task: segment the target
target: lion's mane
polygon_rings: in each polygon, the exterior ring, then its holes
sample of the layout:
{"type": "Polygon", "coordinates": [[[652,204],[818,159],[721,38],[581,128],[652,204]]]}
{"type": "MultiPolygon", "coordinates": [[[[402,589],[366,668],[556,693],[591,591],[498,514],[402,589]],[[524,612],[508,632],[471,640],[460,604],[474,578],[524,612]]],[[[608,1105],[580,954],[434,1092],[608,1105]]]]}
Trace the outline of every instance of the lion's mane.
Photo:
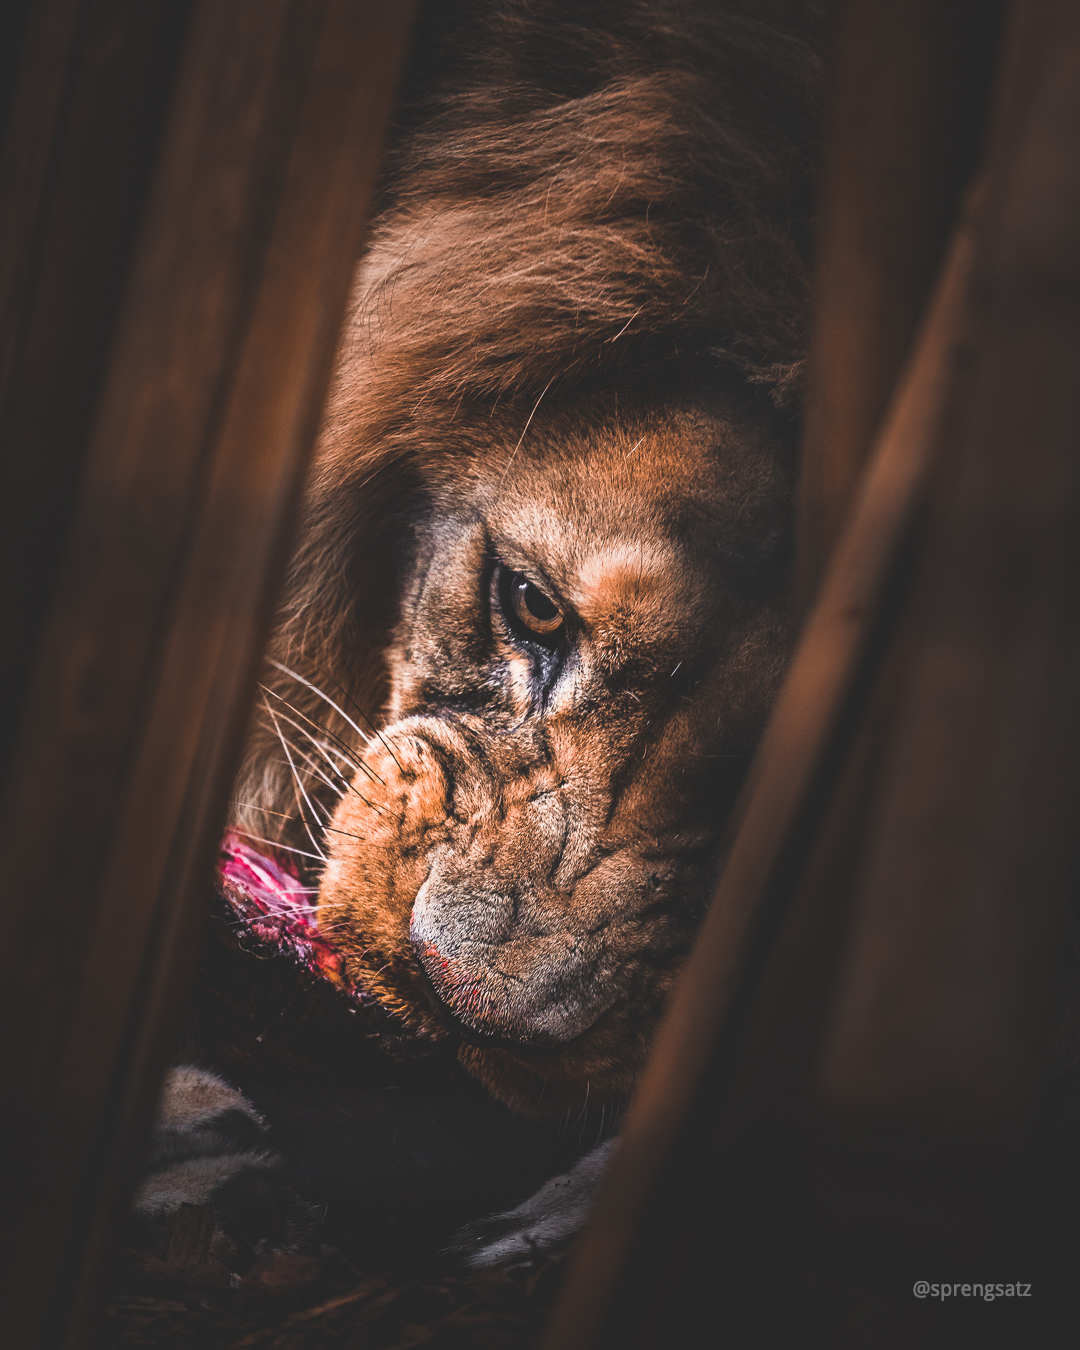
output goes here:
{"type": "MultiPolygon", "coordinates": [[[[386,693],[385,648],[395,620],[399,578],[426,472],[453,473],[453,446],[490,441],[492,453],[505,454],[540,398],[551,404],[641,372],[652,380],[688,361],[704,362],[755,389],[786,415],[797,411],[807,326],[809,221],[822,68],[819,6],[797,0],[473,0],[430,5],[422,19],[365,254],[361,260],[271,657],[347,694],[375,722],[386,693]]],[[[288,814],[294,792],[272,737],[264,730],[253,733],[240,798],[288,814]]],[[[272,666],[266,679],[325,723],[328,707],[272,666]]],[[[352,737],[344,718],[328,713],[337,732],[352,737]]],[[[259,816],[256,828],[264,834],[278,817],[259,816]]]]}

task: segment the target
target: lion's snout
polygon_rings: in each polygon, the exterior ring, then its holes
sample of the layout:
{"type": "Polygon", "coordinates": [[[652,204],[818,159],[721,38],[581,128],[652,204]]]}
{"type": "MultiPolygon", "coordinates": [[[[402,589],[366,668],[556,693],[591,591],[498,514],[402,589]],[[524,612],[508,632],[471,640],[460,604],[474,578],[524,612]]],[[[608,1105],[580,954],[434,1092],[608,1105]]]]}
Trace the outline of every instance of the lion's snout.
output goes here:
{"type": "Polygon", "coordinates": [[[476,882],[471,885],[449,858],[446,875],[437,861],[413,904],[409,932],[411,943],[433,994],[464,1029],[479,1035],[531,1046],[552,1046],[571,1041],[589,1029],[606,1005],[595,985],[588,948],[552,921],[566,906],[534,894],[526,898],[476,882]]]}
{"type": "MultiPolygon", "coordinates": [[[[389,726],[364,757],[367,769],[341,799],[328,836],[330,858],[320,887],[320,920],[345,952],[348,977],[436,1037],[454,1030],[475,1052],[470,1071],[481,1075],[502,1056],[542,1067],[543,1074],[603,1082],[608,1059],[642,1017],[650,1017],[692,930],[692,908],[703,883],[698,863],[641,829],[640,812],[622,824],[611,781],[619,757],[602,737],[543,738],[527,727],[492,737],[477,718],[409,718],[389,726]]],[[[677,841],[689,831],[684,822],[672,834],[677,841]]]]}
{"type": "Polygon", "coordinates": [[[388,962],[407,976],[407,963],[418,966],[432,1000],[468,1032],[529,1046],[553,1046],[573,1039],[591,1026],[600,1012],[590,944],[573,937],[571,891],[558,889],[570,839],[581,835],[572,828],[571,810],[552,764],[527,738],[492,738],[473,720],[411,718],[389,729],[366,757],[369,774],[358,776],[354,791],[341,800],[329,837],[331,859],[320,886],[321,918],[353,956],[352,975],[363,985],[388,962]]]}

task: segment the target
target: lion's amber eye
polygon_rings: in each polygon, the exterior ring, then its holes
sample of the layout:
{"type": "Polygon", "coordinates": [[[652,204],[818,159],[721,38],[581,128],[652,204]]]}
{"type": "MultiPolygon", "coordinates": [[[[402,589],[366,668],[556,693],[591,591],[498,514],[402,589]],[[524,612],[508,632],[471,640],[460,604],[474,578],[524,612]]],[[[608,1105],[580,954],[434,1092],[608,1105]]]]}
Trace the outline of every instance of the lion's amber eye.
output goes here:
{"type": "Polygon", "coordinates": [[[512,616],[527,634],[549,643],[561,630],[564,620],[563,613],[554,602],[521,572],[509,573],[504,594],[512,616]]]}

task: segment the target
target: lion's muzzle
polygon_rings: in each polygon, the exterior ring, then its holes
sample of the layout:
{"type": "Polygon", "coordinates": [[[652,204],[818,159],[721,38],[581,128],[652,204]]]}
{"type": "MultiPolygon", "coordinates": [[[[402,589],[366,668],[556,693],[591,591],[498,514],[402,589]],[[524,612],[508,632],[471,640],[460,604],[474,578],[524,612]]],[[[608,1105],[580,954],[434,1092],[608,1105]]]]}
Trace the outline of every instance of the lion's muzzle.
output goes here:
{"type": "MultiPolygon", "coordinates": [[[[637,801],[639,774],[626,772],[631,809],[622,813],[615,783],[621,753],[602,724],[582,730],[552,721],[490,730],[481,718],[468,715],[408,718],[389,725],[364,754],[365,772],[341,799],[328,835],[330,857],[321,880],[319,921],[344,951],[349,979],[407,1017],[435,1016],[438,1026],[485,1050],[520,1052],[549,1072],[560,1057],[589,1064],[586,1079],[603,1072],[596,1050],[636,1036],[636,1019],[653,1014],[674,963],[681,959],[693,930],[694,904],[703,886],[701,834],[680,813],[677,793],[661,794],[665,817],[647,831],[637,801]]],[[[656,756],[642,773],[658,772],[656,756]]]]}
{"type": "Polygon", "coordinates": [[[437,860],[415,900],[410,923],[410,939],[434,995],[468,1032],[535,1047],[554,1046],[574,1039],[592,1026],[609,1001],[596,985],[596,943],[582,942],[552,921],[567,910],[566,898],[530,896],[527,902],[504,889],[486,889],[480,882],[464,887],[447,877],[456,870],[450,858],[444,871],[437,860]]]}

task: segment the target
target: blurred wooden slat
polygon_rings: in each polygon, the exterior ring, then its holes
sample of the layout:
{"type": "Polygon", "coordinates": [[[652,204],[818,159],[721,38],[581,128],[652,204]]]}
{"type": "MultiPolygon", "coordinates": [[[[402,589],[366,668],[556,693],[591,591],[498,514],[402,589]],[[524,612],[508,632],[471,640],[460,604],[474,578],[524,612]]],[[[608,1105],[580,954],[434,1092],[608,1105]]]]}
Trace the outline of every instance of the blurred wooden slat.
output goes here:
{"type": "Polygon", "coordinates": [[[6,696],[0,703],[0,765],[6,765],[21,714],[22,696],[72,516],[76,488],[135,235],[144,205],[191,5],[189,0],[167,0],[147,6],[142,0],[36,0],[26,18],[0,166],[0,482],[0,562],[6,582],[0,590],[0,669],[4,671],[6,696]]]}
{"type": "MultiPolygon", "coordinates": [[[[1074,1143],[1078,1117],[1055,1119],[1042,1084],[1066,1002],[1057,986],[1063,964],[1075,989],[1078,950],[1057,951],[1075,910],[1077,824],[1080,819],[1080,724],[1074,695],[1080,679],[1080,384],[1080,300],[1075,246],[1080,236],[1080,10],[1066,0],[1023,0],[1014,9],[992,151],[980,192],[962,346],[956,352],[940,434],[940,466],[882,641],[882,658],[806,858],[780,886],[788,906],[753,982],[744,984],[741,1017],[691,1128],[709,1140],[708,1178],[684,1170],[673,1188],[711,1194],[709,1212],[727,1214],[730,1228],[707,1254],[727,1268],[734,1323],[767,1297],[773,1330],[801,1322],[836,1346],[957,1344],[955,1327],[927,1321],[911,1291],[914,1279],[1032,1281],[1041,1303],[1013,1304],[1010,1343],[1039,1343],[1038,1317],[1073,1296],[1078,1245],[1071,1217],[1080,1201],[1074,1143]]],[[[704,1272],[697,1254],[685,1270],[686,1289],[704,1272]]],[[[1075,1079],[1080,1038],[1066,1049],[1075,1079]]]]}
{"type": "Polygon", "coordinates": [[[10,0],[0,11],[0,145],[6,133],[8,116],[13,100],[17,75],[27,33],[28,23],[34,0],[10,0]]]}
{"type": "Polygon", "coordinates": [[[865,870],[855,885],[860,908],[823,1075],[824,1098],[833,1109],[875,1115],[900,1113],[948,1129],[1015,1111],[1030,1093],[1034,1061],[1029,1023],[1041,1015],[1048,931],[1072,877],[1080,812],[1080,164],[1080,9],[1062,0],[1026,5],[1011,77],[1024,115],[1003,117],[981,226],[970,313],[967,389],[955,415],[950,475],[938,492],[910,608],[898,637],[905,672],[895,702],[865,870]]]}
{"type": "Polygon", "coordinates": [[[1021,0],[1014,8],[989,170],[978,198],[968,280],[955,259],[830,567],[751,774],[729,861],[653,1055],[546,1342],[551,1349],[682,1345],[704,1319],[734,1344],[779,1344],[792,1334],[833,1346],[954,1344],[948,1323],[927,1324],[912,1280],[1040,1280],[1046,1307],[1056,1255],[1048,1222],[1068,1177],[1033,1111],[1047,1039],[1055,934],[1072,899],[1080,792],[1080,720],[1077,716],[1080,505],[1080,310],[1075,246],[1080,234],[1080,13],[1068,0],[1021,0]],[[929,497],[919,500],[916,467],[936,460],[929,497]],[[922,391],[923,418],[904,428],[904,407],[922,391]],[[908,474],[889,484],[885,464],[908,474]]]}
{"type": "Polygon", "coordinates": [[[716,1048],[717,1040],[753,958],[753,947],[770,940],[777,918],[762,911],[772,891],[783,890],[797,859],[804,859],[820,820],[818,798],[836,776],[836,742],[851,739],[850,702],[864,695],[869,672],[881,655],[874,642],[880,611],[891,589],[928,482],[939,435],[941,412],[951,384],[950,353],[958,337],[970,266],[970,236],[966,229],[957,238],[924,331],[872,459],[849,525],[842,537],[757,754],[738,812],[739,828],[700,933],[657,1038],[546,1343],[551,1350],[608,1344],[601,1331],[636,1239],[716,1048]]]}
{"type": "Polygon", "coordinates": [[[845,0],[838,8],[831,100],[821,175],[815,245],[813,343],[808,368],[798,532],[797,606],[805,615],[850,507],[860,473],[909,348],[939,265],[960,196],[978,160],[999,31],[1001,0],[845,0]]]}
{"type": "MultiPolygon", "coordinates": [[[[46,481],[32,485],[27,512],[75,502],[48,608],[41,618],[4,793],[0,830],[6,898],[0,953],[6,1025],[3,1115],[23,1170],[8,1188],[2,1260],[7,1345],[81,1345],[106,1245],[120,1213],[198,928],[206,886],[304,465],[313,439],[410,20],[411,5],[375,6],[348,0],[197,0],[174,33],[186,30],[175,81],[165,94],[137,82],[122,92],[130,122],[166,113],[151,155],[131,153],[100,191],[136,199],[138,174],[151,182],[144,204],[126,214],[130,256],[119,250],[97,296],[64,288],[46,268],[17,302],[20,359],[36,361],[36,395],[63,404],[68,363],[79,372],[81,405],[49,443],[46,481]]],[[[49,165],[24,232],[26,248],[79,273],[79,194],[102,131],[79,142],[83,106],[99,106],[113,71],[86,36],[105,26],[113,62],[139,52],[147,6],[83,5],[66,40],[54,44],[63,111],[38,117],[49,165]]],[[[18,436],[12,436],[0,498],[26,486],[18,436]]],[[[88,218],[107,237],[107,212],[87,193],[88,218]]],[[[47,22],[63,6],[41,0],[47,22]]]]}

